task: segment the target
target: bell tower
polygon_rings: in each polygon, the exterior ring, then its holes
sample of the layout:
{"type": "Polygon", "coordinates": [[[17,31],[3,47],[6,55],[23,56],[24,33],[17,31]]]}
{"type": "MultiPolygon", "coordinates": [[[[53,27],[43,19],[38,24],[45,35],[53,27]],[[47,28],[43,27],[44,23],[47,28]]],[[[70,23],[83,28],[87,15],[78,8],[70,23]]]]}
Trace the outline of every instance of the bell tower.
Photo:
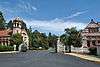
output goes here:
{"type": "Polygon", "coordinates": [[[22,20],[18,17],[14,19],[12,23],[13,23],[13,34],[20,33],[21,33],[22,24],[22,20]]]}
{"type": "Polygon", "coordinates": [[[23,39],[23,41],[26,45],[28,50],[29,48],[29,39],[26,29],[27,29],[26,25],[23,20],[22,20],[18,17],[13,20],[12,21],[12,27],[13,33],[11,34],[16,34],[17,33],[21,34],[21,35],[23,39]]]}

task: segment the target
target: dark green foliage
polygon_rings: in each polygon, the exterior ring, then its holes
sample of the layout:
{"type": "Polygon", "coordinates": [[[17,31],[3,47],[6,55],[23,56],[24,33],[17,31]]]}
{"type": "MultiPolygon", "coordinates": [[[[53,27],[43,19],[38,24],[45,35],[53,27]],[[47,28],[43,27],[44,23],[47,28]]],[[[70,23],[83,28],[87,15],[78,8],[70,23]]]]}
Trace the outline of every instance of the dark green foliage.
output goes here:
{"type": "Polygon", "coordinates": [[[44,49],[48,49],[50,47],[54,47],[55,49],[57,41],[57,36],[55,35],[51,35],[50,32],[48,36],[44,33],[40,33],[40,32],[36,30],[33,32],[32,33],[32,29],[31,26],[28,30],[29,42],[31,48],[34,49],[32,48],[37,49],[40,47],[42,47],[44,49]]]}
{"type": "Polygon", "coordinates": [[[71,51],[71,45],[73,45],[75,47],[81,47],[82,46],[81,43],[82,38],[81,35],[80,31],[77,31],[75,27],[71,27],[73,28],[69,28],[65,29],[65,34],[64,34],[60,36],[61,42],[67,46],[69,50],[70,53],[71,51]]]}
{"type": "Polygon", "coordinates": [[[11,37],[11,41],[14,46],[14,43],[17,47],[17,51],[18,49],[18,47],[23,41],[21,34],[17,33],[15,35],[14,33],[11,37]]]}
{"type": "Polygon", "coordinates": [[[36,30],[33,32],[33,42],[32,46],[36,48],[42,47],[43,48],[47,49],[49,47],[48,44],[47,37],[45,33],[41,33],[36,30]]]}
{"type": "Polygon", "coordinates": [[[7,25],[7,29],[8,28],[14,29],[13,28],[12,20],[10,20],[7,25]]]}
{"type": "Polygon", "coordinates": [[[15,49],[11,46],[4,46],[0,45],[0,52],[5,51],[13,51],[15,49]]]}
{"type": "Polygon", "coordinates": [[[44,49],[48,49],[49,46],[48,43],[47,37],[45,33],[40,33],[40,32],[36,30],[33,32],[32,33],[32,28],[30,27],[27,32],[28,32],[29,40],[30,50],[31,48],[34,49],[32,48],[37,49],[40,47],[42,47],[44,49]]]}
{"type": "Polygon", "coordinates": [[[33,42],[33,37],[32,28],[30,27],[27,31],[29,38],[29,46],[31,49],[33,42]]]}
{"type": "Polygon", "coordinates": [[[0,10],[0,29],[4,29],[6,25],[4,17],[3,18],[3,14],[0,10]]]}
{"type": "Polygon", "coordinates": [[[26,25],[22,20],[22,27],[20,28],[24,29],[27,29],[26,25]]]}
{"type": "Polygon", "coordinates": [[[48,39],[49,47],[51,47],[55,48],[57,44],[57,40],[58,36],[57,36],[53,34],[53,35],[50,33],[49,32],[48,39]]]}
{"type": "Polygon", "coordinates": [[[88,52],[92,55],[97,55],[97,48],[95,47],[90,47],[89,50],[91,52],[88,52]]]}

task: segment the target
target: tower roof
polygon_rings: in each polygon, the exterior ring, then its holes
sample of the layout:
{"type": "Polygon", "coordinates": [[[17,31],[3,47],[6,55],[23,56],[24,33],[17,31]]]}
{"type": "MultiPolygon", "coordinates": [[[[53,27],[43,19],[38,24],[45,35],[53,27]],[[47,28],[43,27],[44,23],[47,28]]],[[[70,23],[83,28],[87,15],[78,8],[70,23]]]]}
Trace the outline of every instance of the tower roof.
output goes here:
{"type": "Polygon", "coordinates": [[[99,26],[92,18],[89,24],[88,24],[86,28],[92,28],[99,27],[99,26]]]}
{"type": "Polygon", "coordinates": [[[20,17],[16,17],[13,21],[13,23],[16,22],[23,22],[23,21],[20,17]]]}
{"type": "Polygon", "coordinates": [[[15,20],[21,20],[21,18],[20,17],[16,17],[15,20]]]}

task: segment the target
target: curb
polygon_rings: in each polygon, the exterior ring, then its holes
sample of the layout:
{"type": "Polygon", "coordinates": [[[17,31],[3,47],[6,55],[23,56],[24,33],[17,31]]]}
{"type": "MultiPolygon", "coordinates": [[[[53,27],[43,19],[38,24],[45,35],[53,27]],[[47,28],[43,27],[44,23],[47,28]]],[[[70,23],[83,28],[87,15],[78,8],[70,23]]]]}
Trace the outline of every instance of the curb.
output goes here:
{"type": "Polygon", "coordinates": [[[91,60],[87,58],[85,58],[78,56],[67,53],[64,54],[67,55],[68,55],[77,57],[83,60],[86,60],[92,62],[99,64],[100,64],[100,61],[92,60],[91,60]]]}
{"type": "Polygon", "coordinates": [[[8,51],[6,52],[0,52],[0,54],[6,54],[15,53],[19,53],[19,51],[8,51]]]}

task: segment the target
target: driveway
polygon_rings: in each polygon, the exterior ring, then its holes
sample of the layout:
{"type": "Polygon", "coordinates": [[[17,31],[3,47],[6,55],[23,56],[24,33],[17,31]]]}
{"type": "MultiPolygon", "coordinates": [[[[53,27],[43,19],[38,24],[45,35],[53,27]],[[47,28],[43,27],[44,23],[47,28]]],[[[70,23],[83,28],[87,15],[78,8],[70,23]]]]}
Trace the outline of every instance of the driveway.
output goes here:
{"type": "Polygon", "coordinates": [[[66,55],[59,53],[50,53],[47,51],[28,51],[26,52],[15,53],[9,54],[0,54],[0,67],[100,67],[100,64],[98,64],[84,60],[81,59],[73,56],[66,55]]]}

